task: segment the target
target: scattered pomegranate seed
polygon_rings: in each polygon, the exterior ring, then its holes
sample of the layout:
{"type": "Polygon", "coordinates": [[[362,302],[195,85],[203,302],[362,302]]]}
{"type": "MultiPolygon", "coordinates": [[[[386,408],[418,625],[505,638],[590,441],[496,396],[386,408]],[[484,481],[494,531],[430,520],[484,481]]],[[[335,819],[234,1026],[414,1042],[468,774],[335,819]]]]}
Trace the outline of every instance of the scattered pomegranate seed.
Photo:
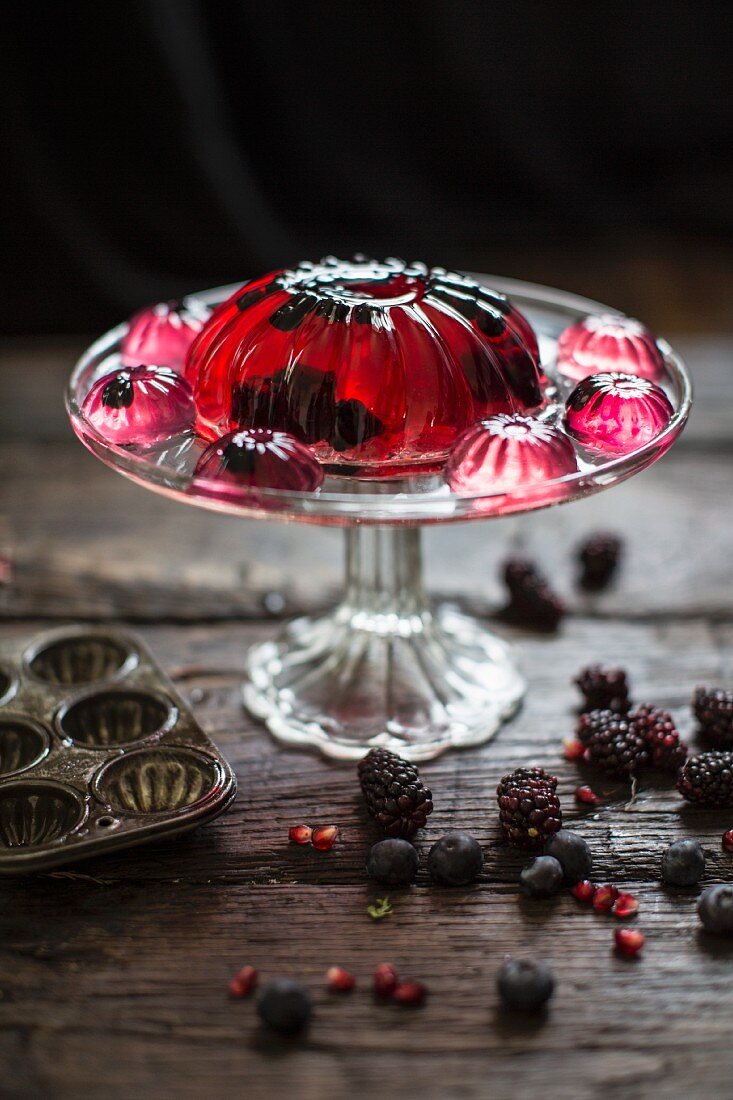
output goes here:
{"type": "Polygon", "coordinates": [[[331,966],[326,973],[326,982],[329,990],[344,992],[350,991],[356,986],[356,981],[353,975],[343,968],[336,966],[331,966]]]}
{"type": "Polygon", "coordinates": [[[382,963],[375,969],[373,981],[375,994],[379,997],[385,999],[390,999],[398,984],[398,977],[396,969],[390,963],[382,963]]]}
{"type": "Polygon", "coordinates": [[[423,1004],[427,995],[427,988],[422,984],[415,981],[406,981],[398,984],[392,995],[392,1000],[402,1005],[415,1006],[419,1006],[423,1004]]]}
{"type": "Polygon", "coordinates": [[[311,828],[303,824],[289,828],[288,837],[290,842],[301,845],[306,845],[311,843],[312,836],[312,832],[311,828]]]}
{"type": "Polygon", "coordinates": [[[339,835],[339,828],[333,824],[326,826],[318,826],[313,829],[311,839],[313,847],[320,851],[326,851],[331,849],[334,845],[339,835]]]}
{"type": "Polygon", "coordinates": [[[722,847],[726,852],[733,853],[733,829],[732,829],[725,832],[722,837],[722,847]]]}
{"type": "Polygon", "coordinates": [[[621,892],[618,896],[612,907],[612,911],[614,915],[622,919],[634,916],[639,910],[640,904],[637,898],[633,894],[621,892]]]}
{"type": "Polygon", "coordinates": [[[229,994],[232,999],[241,999],[249,995],[256,987],[258,978],[257,971],[251,966],[246,966],[231,978],[229,985],[229,994]]]}
{"type": "Polygon", "coordinates": [[[571,889],[572,895],[578,900],[587,904],[592,904],[596,888],[594,884],[588,880],[583,880],[574,885],[571,889]]]}
{"type": "Polygon", "coordinates": [[[593,907],[598,911],[610,911],[619,896],[619,889],[609,884],[596,888],[593,897],[593,907]]]}
{"type": "Polygon", "coordinates": [[[617,952],[623,956],[628,957],[633,957],[637,956],[644,946],[645,938],[643,934],[638,930],[633,928],[624,927],[616,930],[614,936],[615,944],[617,952]]]}
{"type": "Polygon", "coordinates": [[[575,789],[575,799],[577,803],[588,805],[597,805],[601,803],[600,797],[586,784],[575,789]]]}
{"type": "Polygon", "coordinates": [[[585,747],[581,741],[577,739],[566,739],[563,743],[563,754],[566,759],[570,761],[575,761],[581,759],[584,755],[585,751],[585,747]]]}

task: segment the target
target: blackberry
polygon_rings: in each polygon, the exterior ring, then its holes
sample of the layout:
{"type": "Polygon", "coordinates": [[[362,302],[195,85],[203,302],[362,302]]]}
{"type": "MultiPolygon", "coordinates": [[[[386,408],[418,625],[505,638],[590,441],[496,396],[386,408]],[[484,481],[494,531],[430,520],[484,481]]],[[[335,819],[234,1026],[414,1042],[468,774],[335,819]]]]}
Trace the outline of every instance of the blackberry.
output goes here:
{"type": "Polygon", "coordinates": [[[541,768],[519,768],[512,773],[504,776],[497,788],[497,798],[501,828],[509,842],[519,848],[531,851],[540,851],[549,837],[559,831],[562,825],[562,814],[559,800],[556,794],[557,778],[549,775],[541,768]]]}
{"type": "Polygon", "coordinates": [[[387,885],[394,886],[407,885],[415,879],[419,863],[418,853],[409,841],[399,838],[389,838],[376,843],[370,850],[367,863],[367,875],[387,885]]]}
{"type": "Polygon", "coordinates": [[[532,897],[545,898],[553,896],[558,893],[563,882],[563,868],[557,859],[548,855],[542,855],[533,858],[521,871],[519,880],[522,890],[532,897]]]}
{"type": "Polygon", "coordinates": [[[582,880],[590,879],[592,870],[592,855],[587,843],[577,834],[565,829],[561,829],[548,840],[544,848],[544,854],[555,858],[561,865],[563,872],[565,884],[572,886],[582,880]]]}
{"type": "Polygon", "coordinates": [[[703,891],[698,902],[698,916],[706,931],[719,934],[733,934],[733,886],[725,884],[712,886],[703,891]]]}
{"type": "Polygon", "coordinates": [[[257,1002],[257,1011],[263,1022],[272,1029],[284,1033],[293,1033],[302,1029],[309,1023],[312,1007],[311,999],[307,990],[294,980],[286,978],[279,978],[271,981],[262,991],[257,1002]]]}
{"type": "Polygon", "coordinates": [[[436,842],[430,850],[428,857],[428,870],[432,878],[438,883],[449,886],[461,886],[472,882],[479,874],[483,866],[483,851],[477,840],[465,832],[456,831],[449,833],[436,842]]]}
{"type": "Polygon", "coordinates": [[[578,560],[580,568],[579,584],[584,588],[590,590],[601,590],[609,584],[618,568],[622,547],[622,540],[613,534],[605,533],[599,533],[586,541],[578,550],[578,560]]]}
{"type": "Polygon", "coordinates": [[[509,599],[499,616],[508,623],[535,628],[549,633],[556,631],[565,613],[565,605],[552,590],[544,577],[529,560],[522,559],[509,559],[504,565],[504,580],[509,592],[509,599]]]}
{"type": "Polygon", "coordinates": [[[359,762],[358,773],[368,812],[389,836],[409,837],[424,826],[433,808],[431,791],[420,782],[418,770],[413,764],[385,749],[373,749],[359,762]]]}
{"type": "Polygon", "coordinates": [[[509,959],[502,966],[497,976],[497,984],[499,995],[505,1007],[512,1009],[528,1011],[538,1011],[552,996],[554,989],[554,979],[550,970],[543,964],[528,960],[509,959]]]}
{"type": "Polygon", "coordinates": [[[733,752],[714,751],[696,755],[688,759],[678,775],[677,788],[686,800],[704,806],[724,808],[733,806],[733,752]]]}
{"type": "Polygon", "coordinates": [[[721,749],[733,747],[733,692],[720,689],[709,689],[698,687],[693,696],[692,709],[701,729],[705,736],[712,744],[721,749]]]}
{"type": "Polygon", "coordinates": [[[628,777],[636,775],[641,769],[649,763],[649,753],[642,737],[632,729],[629,723],[624,717],[607,710],[595,710],[581,715],[576,731],[579,739],[586,747],[585,760],[612,775],[628,777]]]}
{"type": "Polygon", "coordinates": [[[705,871],[705,853],[699,842],[691,837],[675,841],[669,845],[662,858],[662,879],[666,884],[678,886],[688,886],[697,885],[705,871]]]}
{"type": "Polygon", "coordinates": [[[632,730],[642,737],[650,756],[651,765],[656,768],[676,774],[687,758],[688,752],[687,746],[681,739],[672,717],[668,712],[649,705],[643,705],[636,708],[628,717],[632,730]]]}
{"type": "Polygon", "coordinates": [[[595,663],[582,669],[574,680],[583,697],[583,705],[580,711],[609,710],[619,713],[627,713],[631,706],[628,684],[625,670],[617,667],[605,668],[595,663]]]}

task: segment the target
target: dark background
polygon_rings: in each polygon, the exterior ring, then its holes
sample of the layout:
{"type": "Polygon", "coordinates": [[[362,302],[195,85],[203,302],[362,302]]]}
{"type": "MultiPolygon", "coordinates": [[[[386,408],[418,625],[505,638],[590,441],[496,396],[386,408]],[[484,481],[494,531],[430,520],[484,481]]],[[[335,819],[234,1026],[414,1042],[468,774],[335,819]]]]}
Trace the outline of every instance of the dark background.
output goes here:
{"type": "Polygon", "coordinates": [[[530,278],[598,296],[669,329],[733,326],[732,5],[691,0],[638,3],[351,2],[235,2],[231,0],[155,0],[94,4],[73,2],[7,3],[2,7],[2,111],[3,185],[0,328],[5,334],[90,332],[107,327],[147,301],[249,276],[322,253],[363,251],[530,278]]]}

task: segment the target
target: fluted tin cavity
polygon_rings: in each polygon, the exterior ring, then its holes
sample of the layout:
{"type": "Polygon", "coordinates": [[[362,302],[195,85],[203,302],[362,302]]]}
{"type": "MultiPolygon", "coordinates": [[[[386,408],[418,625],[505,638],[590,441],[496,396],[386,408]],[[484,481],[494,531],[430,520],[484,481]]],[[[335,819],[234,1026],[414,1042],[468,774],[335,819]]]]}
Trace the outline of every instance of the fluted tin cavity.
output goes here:
{"type": "Polygon", "coordinates": [[[63,785],[44,781],[16,781],[0,787],[0,848],[10,849],[39,847],[59,840],[75,829],[83,819],[85,811],[84,801],[76,791],[63,785]]]}
{"type": "Polygon", "coordinates": [[[168,701],[154,694],[142,691],[117,689],[87,695],[63,709],[58,719],[58,725],[63,736],[78,744],[96,748],[103,748],[131,743],[170,727],[175,720],[177,711],[168,701]]]}
{"type": "Polygon", "coordinates": [[[219,772],[214,761],[200,753],[183,748],[164,748],[142,749],[118,758],[103,767],[94,784],[97,796],[115,811],[142,814],[154,814],[182,809],[200,801],[212,792],[220,780],[219,772]]]}
{"type": "Polygon", "coordinates": [[[49,735],[43,727],[27,719],[19,717],[0,718],[0,776],[8,776],[27,769],[38,763],[48,752],[50,741],[49,735]]]}

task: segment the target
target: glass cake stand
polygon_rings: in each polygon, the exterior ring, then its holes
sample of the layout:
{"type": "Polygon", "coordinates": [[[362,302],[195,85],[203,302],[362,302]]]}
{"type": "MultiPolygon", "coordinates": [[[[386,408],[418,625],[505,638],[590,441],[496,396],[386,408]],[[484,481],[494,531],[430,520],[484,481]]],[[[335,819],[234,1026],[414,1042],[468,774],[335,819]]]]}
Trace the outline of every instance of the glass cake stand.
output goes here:
{"type": "MultiPolygon", "coordinates": [[[[669,345],[659,340],[668,373],[663,385],[674,411],[670,421],[654,439],[630,454],[596,461],[579,455],[579,471],[510,492],[455,493],[437,473],[382,480],[328,476],[321,488],[309,494],[257,488],[235,500],[208,496],[200,479],[192,484],[192,473],[205,444],[191,433],[145,448],[115,445],[104,439],[82,415],[81,404],[93,383],[120,365],[120,343],[128,328],[124,323],[105,335],[88,350],[74,369],[67,392],[67,407],[76,435],[94,455],[134,482],[180,502],[251,519],[272,519],[345,528],[346,573],[343,597],[335,609],[293,621],[277,639],[253,647],[247,657],[244,702],[278,740],[295,746],[314,747],[333,758],[358,759],[374,746],[386,747],[416,761],[430,759],[448,748],[472,746],[488,741],[519,706],[527,687],[506,645],[474,617],[431,606],[423,588],[420,533],[422,525],[488,519],[572,501],[615,485],[652,464],[670,447],[684,426],[691,404],[691,383],[684,364],[669,345]]],[[[508,295],[534,326],[539,339],[541,358],[556,395],[541,416],[556,416],[573,384],[553,373],[558,334],[570,324],[592,313],[619,313],[582,297],[508,279],[473,275],[476,280],[508,295]]],[[[193,295],[189,301],[211,307],[229,297],[240,284],[193,295]]]]}

